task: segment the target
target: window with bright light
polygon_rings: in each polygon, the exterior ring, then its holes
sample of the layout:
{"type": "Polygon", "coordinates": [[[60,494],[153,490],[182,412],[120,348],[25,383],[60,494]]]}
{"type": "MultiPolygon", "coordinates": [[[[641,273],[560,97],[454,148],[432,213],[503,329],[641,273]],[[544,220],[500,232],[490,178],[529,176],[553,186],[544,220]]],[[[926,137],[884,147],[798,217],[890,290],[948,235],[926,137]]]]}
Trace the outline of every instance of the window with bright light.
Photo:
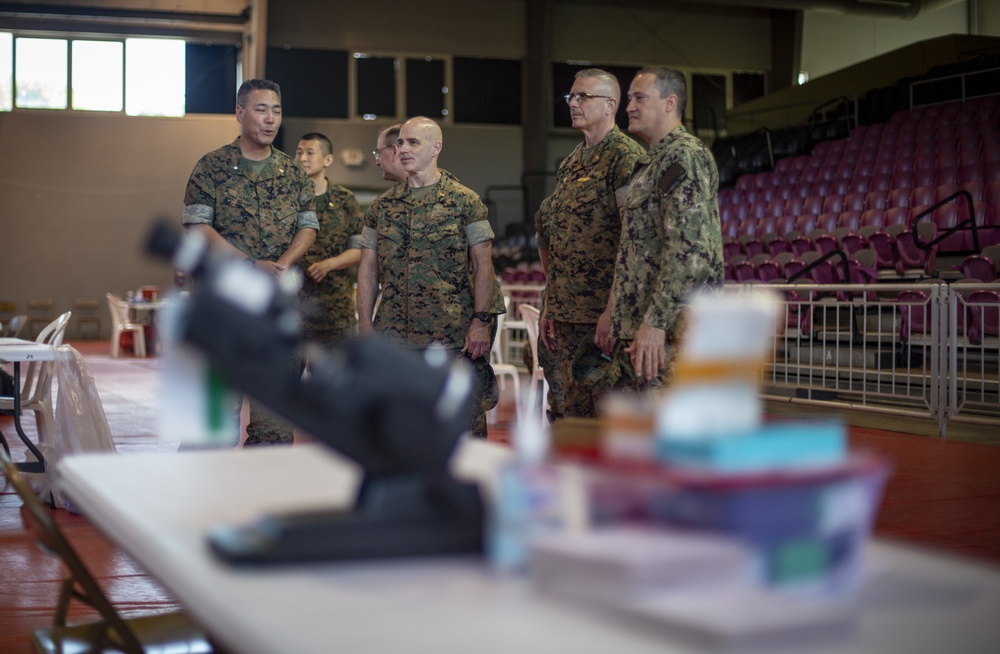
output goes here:
{"type": "Polygon", "coordinates": [[[11,33],[6,33],[0,32],[0,111],[10,111],[13,106],[13,37],[11,33]]]}
{"type": "Polygon", "coordinates": [[[17,38],[15,42],[15,80],[17,92],[16,106],[20,108],[53,109],[65,109],[67,105],[67,85],[68,79],[67,63],[68,44],[64,39],[17,38]]]}
{"type": "Polygon", "coordinates": [[[125,113],[132,116],[183,116],[185,112],[185,43],[181,40],[131,38],[125,40],[126,71],[125,76],[125,113]]]}
{"type": "Polygon", "coordinates": [[[121,42],[74,40],[72,44],[72,108],[78,110],[111,111],[120,112],[123,107],[123,47],[121,42]]]}

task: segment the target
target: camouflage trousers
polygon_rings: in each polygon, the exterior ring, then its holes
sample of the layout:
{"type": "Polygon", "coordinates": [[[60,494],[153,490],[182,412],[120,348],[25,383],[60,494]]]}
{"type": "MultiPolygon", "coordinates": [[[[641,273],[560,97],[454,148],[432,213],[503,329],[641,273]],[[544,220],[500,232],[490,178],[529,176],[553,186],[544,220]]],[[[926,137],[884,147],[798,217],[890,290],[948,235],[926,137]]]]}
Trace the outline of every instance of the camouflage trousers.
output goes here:
{"type": "Polygon", "coordinates": [[[293,441],[293,427],[291,423],[273,413],[259,402],[253,399],[249,400],[249,419],[246,429],[248,435],[243,447],[267,445],[291,445],[293,441]]]}
{"type": "Polygon", "coordinates": [[[304,330],[304,337],[307,342],[311,342],[318,343],[329,346],[336,346],[345,340],[354,336],[357,331],[355,325],[347,325],[339,327],[314,327],[307,324],[304,330]]]}
{"type": "MultiPolygon", "coordinates": [[[[291,445],[293,441],[293,426],[290,422],[279,416],[255,399],[248,399],[249,405],[249,418],[246,429],[247,437],[243,447],[267,445],[291,445]]],[[[237,424],[239,421],[239,403],[237,407],[237,424]]],[[[302,362],[297,360],[301,373],[302,362]]]]}
{"type": "Polygon", "coordinates": [[[573,373],[573,364],[584,338],[593,339],[596,327],[594,323],[569,323],[555,320],[555,351],[549,350],[540,342],[539,347],[539,359],[543,357],[542,351],[547,351],[546,357],[552,354],[556,364],[556,369],[552,371],[546,370],[546,378],[552,390],[558,388],[560,396],[554,403],[552,396],[550,392],[550,419],[554,421],[564,417],[592,418],[597,416],[594,390],[576,380],[573,373]]]}
{"type": "MultiPolygon", "coordinates": [[[[538,364],[543,370],[546,381],[550,387],[547,398],[549,407],[548,416],[550,422],[563,415],[564,397],[563,392],[562,377],[559,371],[559,361],[557,353],[544,346],[539,338],[538,348],[538,364]]],[[[530,412],[535,408],[529,408],[530,412]]]]}

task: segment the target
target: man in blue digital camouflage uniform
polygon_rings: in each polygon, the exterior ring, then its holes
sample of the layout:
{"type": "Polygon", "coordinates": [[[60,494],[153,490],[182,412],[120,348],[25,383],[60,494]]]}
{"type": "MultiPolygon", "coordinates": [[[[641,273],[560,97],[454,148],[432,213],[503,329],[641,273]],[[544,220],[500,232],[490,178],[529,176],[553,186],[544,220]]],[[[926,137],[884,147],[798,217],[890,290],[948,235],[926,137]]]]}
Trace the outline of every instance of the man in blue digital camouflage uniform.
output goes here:
{"type": "Polygon", "coordinates": [[[629,131],[649,143],[649,151],[638,161],[625,198],[622,231],[611,298],[611,337],[615,340],[613,356],[620,373],[616,388],[635,390],[662,386],[670,375],[675,346],[683,327],[683,306],[692,291],[703,286],[717,287],[723,284],[723,261],[717,192],[719,174],[709,149],[682,126],[687,97],[686,80],[681,72],[664,68],[645,68],[633,79],[628,96],[629,131]]]}
{"type": "MultiPolygon", "coordinates": [[[[316,237],[318,223],[313,206],[314,188],[302,167],[290,157],[272,146],[281,124],[281,99],[279,86],[270,80],[254,79],[243,83],[237,93],[236,118],[241,127],[241,134],[235,141],[203,156],[196,165],[189,179],[184,200],[183,224],[189,232],[201,234],[213,248],[241,256],[250,265],[277,276],[295,264],[308,250],[316,237]]],[[[251,401],[246,445],[292,443],[292,427],[251,401]]]]}

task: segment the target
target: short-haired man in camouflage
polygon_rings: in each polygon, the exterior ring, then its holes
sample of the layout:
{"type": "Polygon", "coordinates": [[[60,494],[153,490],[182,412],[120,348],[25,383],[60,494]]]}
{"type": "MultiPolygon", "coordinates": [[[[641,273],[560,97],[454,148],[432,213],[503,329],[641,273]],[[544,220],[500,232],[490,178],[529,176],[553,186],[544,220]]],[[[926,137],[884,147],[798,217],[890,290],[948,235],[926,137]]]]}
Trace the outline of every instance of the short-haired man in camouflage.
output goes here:
{"type": "Polygon", "coordinates": [[[616,263],[612,300],[612,336],[616,341],[614,353],[622,376],[616,387],[635,390],[662,386],[670,374],[675,345],[682,329],[684,304],[693,289],[723,285],[723,263],[718,196],[718,171],[709,149],[682,126],[687,96],[684,74],[667,68],[645,68],[633,79],[628,96],[629,131],[647,141],[651,148],[638,162],[624,201],[622,238],[616,263]]]}
{"type": "Polygon", "coordinates": [[[315,187],[315,208],[319,222],[319,232],[313,245],[299,263],[306,276],[302,292],[306,302],[304,313],[304,331],[307,339],[329,345],[335,345],[352,335],[356,322],[354,292],[355,266],[360,260],[360,235],[362,224],[362,212],[354,194],[345,187],[331,183],[324,173],[333,162],[332,143],[324,134],[309,133],[302,136],[296,150],[296,159],[303,167],[315,187]]]}
{"type": "MultiPolygon", "coordinates": [[[[272,146],[281,123],[281,99],[279,86],[270,80],[254,79],[243,83],[237,93],[236,118],[241,127],[241,134],[235,141],[203,156],[196,165],[187,184],[182,222],[189,232],[199,233],[215,248],[241,256],[252,266],[277,276],[295,264],[308,250],[316,237],[318,223],[313,206],[314,188],[302,167],[290,157],[272,146]]],[[[292,430],[290,425],[276,418],[255,402],[251,402],[246,445],[292,443],[292,430]]]]}
{"type": "Polygon", "coordinates": [[[488,361],[496,323],[495,315],[505,311],[492,261],[493,231],[487,219],[487,210],[477,194],[460,184],[454,176],[436,165],[443,141],[440,126],[426,117],[416,117],[404,123],[398,138],[399,157],[408,180],[393,187],[374,201],[365,214],[358,285],[359,334],[376,332],[393,341],[419,350],[438,343],[457,356],[467,356],[476,367],[478,401],[469,427],[475,437],[486,437],[485,411],[495,406],[497,398],[496,381],[488,361]],[[383,292],[377,315],[372,317],[380,282],[383,292]]]}
{"type": "Polygon", "coordinates": [[[407,176],[400,163],[398,145],[398,138],[402,124],[394,124],[380,131],[377,138],[376,147],[373,153],[376,163],[380,170],[384,180],[397,183],[405,180],[407,176]]]}
{"type": "Polygon", "coordinates": [[[615,122],[620,96],[620,86],[614,75],[600,69],[586,69],[577,72],[571,91],[566,97],[573,126],[582,132],[584,139],[558,167],[555,191],[539,212],[536,226],[539,254],[546,273],[546,301],[541,315],[539,335],[543,348],[555,353],[558,371],[545,371],[552,389],[562,389],[562,404],[552,397],[550,415],[553,420],[563,417],[594,417],[596,413],[594,390],[573,379],[573,363],[582,341],[586,339],[610,351],[610,313],[608,304],[621,228],[618,193],[625,187],[643,150],[634,140],[620,131],[615,122]]]}

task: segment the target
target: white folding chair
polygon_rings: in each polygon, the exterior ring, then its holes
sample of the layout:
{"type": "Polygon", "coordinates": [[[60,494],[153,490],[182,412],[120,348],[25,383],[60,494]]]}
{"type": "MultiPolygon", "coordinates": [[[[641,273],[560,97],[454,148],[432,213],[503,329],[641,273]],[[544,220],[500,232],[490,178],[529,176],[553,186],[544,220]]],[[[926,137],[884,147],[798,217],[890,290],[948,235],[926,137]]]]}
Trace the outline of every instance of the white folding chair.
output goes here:
{"type": "Polygon", "coordinates": [[[112,326],[111,339],[111,356],[116,358],[119,356],[121,335],[127,332],[132,334],[134,354],[139,357],[146,357],[145,336],[145,329],[142,324],[132,323],[128,317],[128,304],[118,296],[112,293],[106,293],[112,326]]]}
{"type": "MultiPolygon", "coordinates": [[[[23,378],[24,382],[20,390],[20,408],[22,414],[30,410],[34,412],[39,443],[51,443],[50,436],[53,432],[55,422],[51,394],[54,361],[34,361],[29,363],[23,378]]],[[[36,343],[49,345],[54,348],[62,343],[72,312],[65,312],[43,328],[36,339],[36,343]]],[[[13,398],[9,399],[0,399],[0,409],[13,410],[13,398]]]]}
{"type": "Polygon", "coordinates": [[[537,401],[537,393],[540,385],[542,394],[541,403],[541,418],[543,426],[548,426],[548,395],[549,387],[542,368],[539,363],[538,355],[539,309],[527,304],[521,304],[520,309],[521,316],[525,323],[532,355],[533,367],[526,398],[527,411],[532,412],[537,401]]]}
{"type": "MultiPolygon", "coordinates": [[[[503,361],[501,345],[501,338],[503,333],[505,314],[497,314],[497,331],[490,354],[490,361],[501,389],[505,389],[505,378],[510,376],[513,386],[515,397],[516,419],[519,424],[521,420],[521,399],[519,373],[517,367],[512,364],[503,361]]],[[[498,408],[496,407],[487,413],[487,419],[490,424],[496,424],[498,408]]],[[[509,298],[504,298],[506,303],[509,298]]]]}

